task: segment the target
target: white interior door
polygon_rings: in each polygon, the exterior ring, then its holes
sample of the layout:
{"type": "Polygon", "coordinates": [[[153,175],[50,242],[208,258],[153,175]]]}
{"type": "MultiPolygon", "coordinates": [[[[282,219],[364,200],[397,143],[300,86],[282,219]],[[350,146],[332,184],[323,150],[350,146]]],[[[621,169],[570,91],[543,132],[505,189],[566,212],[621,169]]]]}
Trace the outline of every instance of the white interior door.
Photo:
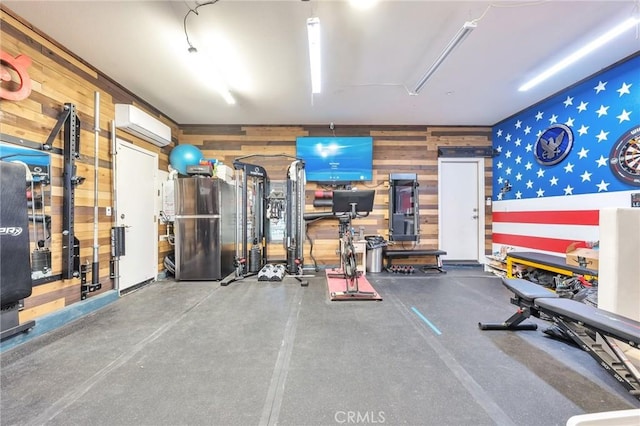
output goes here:
{"type": "Polygon", "coordinates": [[[447,260],[478,261],[484,258],[484,205],[482,201],[484,197],[484,177],[483,168],[484,160],[480,158],[440,158],[438,163],[439,169],[439,247],[448,253],[443,258],[447,260]]]}
{"type": "Polygon", "coordinates": [[[157,262],[158,250],[157,245],[156,202],[156,183],[158,168],[158,154],[143,149],[124,141],[117,140],[116,171],[116,211],[117,225],[125,227],[125,255],[119,258],[119,292],[138,284],[155,278],[157,274],[157,262]]]}

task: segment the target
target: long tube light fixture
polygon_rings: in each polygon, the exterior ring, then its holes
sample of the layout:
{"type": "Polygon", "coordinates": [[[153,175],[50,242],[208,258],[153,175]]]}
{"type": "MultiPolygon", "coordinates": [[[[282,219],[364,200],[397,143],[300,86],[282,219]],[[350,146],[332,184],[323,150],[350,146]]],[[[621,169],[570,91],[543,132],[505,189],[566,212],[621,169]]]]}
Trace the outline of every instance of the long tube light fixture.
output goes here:
{"type": "Polygon", "coordinates": [[[474,21],[466,21],[460,29],[443,50],[438,57],[419,80],[411,93],[413,95],[417,95],[429,79],[437,70],[445,60],[457,46],[461,44],[468,35],[477,27],[477,23],[474,21]]]}
{"type": "Polygon", "coordinates": [[[321,53],[320,30],[320,21],[318,17],[315,17],[307,19],[307,26],[309,50],[311,81],[312,93],[316,94],[321,92],[321,53]]]}
{"type": "Polygon", "coordinates": [[[518,91],[527,91],[582,58],[615,38],[636,25],[640,24],[640,18],[634,17],[629,18],[594,40],[584,46],[562,60],[541,73],[518,88],[518,91]]]}

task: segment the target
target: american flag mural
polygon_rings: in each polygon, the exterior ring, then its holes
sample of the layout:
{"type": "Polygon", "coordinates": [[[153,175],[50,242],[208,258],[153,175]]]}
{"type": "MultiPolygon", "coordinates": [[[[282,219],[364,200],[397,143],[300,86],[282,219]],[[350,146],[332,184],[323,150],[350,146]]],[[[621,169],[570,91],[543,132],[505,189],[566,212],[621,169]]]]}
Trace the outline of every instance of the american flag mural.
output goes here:
{"type": "Polygon", "coordinates": [[[599,209],[607,207],[631,207],[631,193],[640,193],[640,53],[629,59],[497,124],[493,129],[493,147],[498,155],[493,160],[493,251],[499,251],[504,245],[520,250],[547,252],[551,254],[564,253],[567,246],[574,241],[598,241],[599,209]]]}

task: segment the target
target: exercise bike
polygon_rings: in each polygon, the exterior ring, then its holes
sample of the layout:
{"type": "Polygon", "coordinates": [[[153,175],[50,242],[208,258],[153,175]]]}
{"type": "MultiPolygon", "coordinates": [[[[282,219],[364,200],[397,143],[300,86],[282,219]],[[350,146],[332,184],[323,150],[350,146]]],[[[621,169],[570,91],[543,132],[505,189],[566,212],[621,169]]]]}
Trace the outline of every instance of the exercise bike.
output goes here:
{"type": "Polygon", "coordinates": [[[352,218],[360,217],[356,211],[356,203],[353,202],[351,211],[343,216],[339,217],[340,222],[339,229],[340,253],[341,273],[332,273],[327,276],[331,278],[344,278],[345,282],[345,290],[341,292],[331,292],[331,298],[359,298],[370,299],[378,296],[376,292],[367,291],[363,291],[359,289],[358,281],[362,274],[357,268],[357,261],[355,248],[353,243],[354,239],[354,231],[351,225],[352,218]]]}

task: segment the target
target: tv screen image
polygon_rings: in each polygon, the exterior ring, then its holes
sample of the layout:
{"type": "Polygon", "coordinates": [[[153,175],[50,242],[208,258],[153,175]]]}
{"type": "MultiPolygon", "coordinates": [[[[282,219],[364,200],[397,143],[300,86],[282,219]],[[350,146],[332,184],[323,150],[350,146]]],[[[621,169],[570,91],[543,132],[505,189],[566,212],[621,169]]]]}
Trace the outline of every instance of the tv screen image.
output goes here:
{"type": "Polygon", "coordinates": [[[296,157],[305,161],[305,170],[307,181],[332,183],[360,181],[371,181],[373,173],[373,137],[298,137],[296,143],[296,157]]]}

